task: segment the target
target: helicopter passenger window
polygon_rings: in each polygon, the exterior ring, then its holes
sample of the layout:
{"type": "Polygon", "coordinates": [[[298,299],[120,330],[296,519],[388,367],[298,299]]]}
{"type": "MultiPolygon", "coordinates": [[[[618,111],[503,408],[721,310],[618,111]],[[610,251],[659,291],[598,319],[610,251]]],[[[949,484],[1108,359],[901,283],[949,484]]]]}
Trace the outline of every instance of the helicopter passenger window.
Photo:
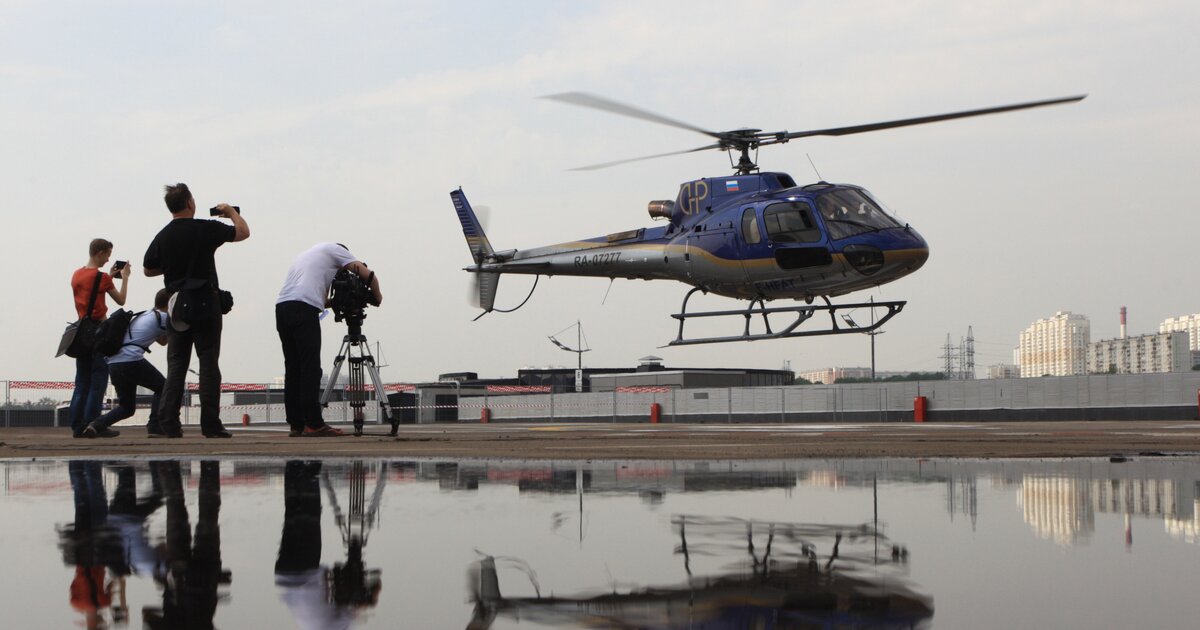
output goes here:
{"type": "Polygon", "coordinates": [[[744,240],[746,244],[758,244],[761,240],[761,236],[754,208],[746,208],[743,213],[741,227],[744,240]]]}
{"type": "Polygon", "coordinates": [[[813,243],[821,240],[821,234],[812,217],[812,208],[805,202],[798,201],[773,204],[764,210],[763,218],[767,233],[771,241],[777,243],[795,242],[800,243],[813,243]]]}
{"type": "Polygon", "coordinates": [[[891,228],[901,227],[899,223],[886,214],[867,194],[856,189],[848,188],[829,192],[819,197],[817,201],[819,211],[825,222],[831,239],[840,239],[868,232],[891,228]]]}

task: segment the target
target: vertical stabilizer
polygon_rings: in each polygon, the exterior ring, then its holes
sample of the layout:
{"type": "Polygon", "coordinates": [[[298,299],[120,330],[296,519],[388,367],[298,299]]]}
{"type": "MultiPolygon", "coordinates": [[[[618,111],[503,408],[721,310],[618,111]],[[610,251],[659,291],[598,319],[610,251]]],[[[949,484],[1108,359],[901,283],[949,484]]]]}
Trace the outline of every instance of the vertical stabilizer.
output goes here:
{"type": "Polygon", "coordinates": [[[461,189],[450,192],[460,224],[473,258],[476,264],[481,264],[489,256],[493,254],[493,250],[473,209],[461,189]]]}
{"type": "MultiPolygon", "coordinates": [[[[450,193],[456,212],[473,259],[476,265],[481,265],[495,253],[474,211],[460,188],[450,193]]],[[[487,312],[492,312],[499,280],[500,273],[475,271],[477,306],[487,312]]]]}

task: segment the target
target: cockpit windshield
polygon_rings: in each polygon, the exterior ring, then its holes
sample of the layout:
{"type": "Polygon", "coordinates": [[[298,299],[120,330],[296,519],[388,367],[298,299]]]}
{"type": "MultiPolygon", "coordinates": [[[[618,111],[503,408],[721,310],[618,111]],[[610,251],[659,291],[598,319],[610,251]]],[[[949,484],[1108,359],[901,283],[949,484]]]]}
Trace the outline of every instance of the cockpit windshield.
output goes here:
{"type": "Polygon", "coordinates": [[[848,188],[829,192],[817,198],[818,211],[825,222],[831,239],[836,240],[868,232],[891,228],[902,227],[898,222],[888,215],[864,192],[856,189],[848,188]]]}

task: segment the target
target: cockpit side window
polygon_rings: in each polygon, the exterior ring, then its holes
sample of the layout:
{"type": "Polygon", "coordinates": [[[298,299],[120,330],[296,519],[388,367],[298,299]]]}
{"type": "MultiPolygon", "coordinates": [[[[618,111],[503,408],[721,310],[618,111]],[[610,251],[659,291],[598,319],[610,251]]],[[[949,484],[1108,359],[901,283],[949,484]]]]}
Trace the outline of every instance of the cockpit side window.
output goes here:
{"type": "Polygon", "coordinates": [[[857,189],[840,189],[821,195],[817,200],[818,209],[825,222],[831,239],[835,240],[868,232],[902,226],[888,215],[867,195],[857,189]]]}
{"type": "Polygon", "coordinates": [[[741,222],[741,228],[744,241],[748,244],[758,244],[761,240],[761,235],[754,207],[744,209],[741,222]]]}
{"type": "Polygon", "coordinates": [[[777,243],[813,243],[821,240],[821,233],[813,218],[811,205],[802,201],[793,201],[770,205],[764,210],[763,221],[768,235],[771,241],[777,243]]]}

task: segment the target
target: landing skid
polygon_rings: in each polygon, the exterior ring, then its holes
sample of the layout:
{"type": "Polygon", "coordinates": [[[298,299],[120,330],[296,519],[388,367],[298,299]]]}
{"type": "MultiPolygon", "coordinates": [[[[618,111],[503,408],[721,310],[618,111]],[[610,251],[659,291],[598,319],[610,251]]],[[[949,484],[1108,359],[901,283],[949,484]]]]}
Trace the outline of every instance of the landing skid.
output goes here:
{"type": "Polygon", "coordinates": [[[857,334],[873,332],[902,310],[906,302],[902,301],[833,304],[825,297],[825,305],[802,305],[767,308],[761,298],[752,300],[746,309],[686,313],[686,306],[691,296],[702,289],[694,288],[685,296],[680,313],[670,315],[679,321],[679,331],[676,339],[670,342],[668,346],[691,345],[740,341],[753,341],[799,337],[847,334],[857,334]],[[688,319],[729,317],[740,316],[746,321],[741,335],[684,339],[684,325],[688,319]],[[871,324],[861,326],[848,316],[849,311],[857,309],[870,309],[873,314],[876,308],[885,310],[881,316],[874,318],[871,324]],[[828,326],[824,328],[797,330],[819,311],[828,312],[830,319],[828,326]],[[794,315],[784,328],[776,332],[772,328],[769,315],[787,312],[794,315]],[[755,316],[761,316],[765,332],[751,333],[751,325],[755,316]],[[838,317],[841,311],[847,314],[841,316],[845,323],[839,324],[838,317]]]}

